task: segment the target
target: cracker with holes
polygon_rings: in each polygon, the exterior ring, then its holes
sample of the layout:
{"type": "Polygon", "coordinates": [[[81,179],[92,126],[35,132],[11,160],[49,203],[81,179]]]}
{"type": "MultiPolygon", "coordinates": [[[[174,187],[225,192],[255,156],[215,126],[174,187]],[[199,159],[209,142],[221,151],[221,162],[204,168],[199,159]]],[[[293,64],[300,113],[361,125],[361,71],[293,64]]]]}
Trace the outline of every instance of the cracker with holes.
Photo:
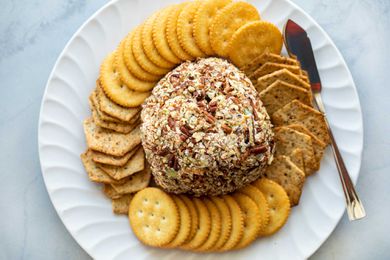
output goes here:
{"type": "Polygon", "coordinates": [[[215,251],[219,249],[222,245],[224,245],[229,238],[232,230],[232,217],[228,206],[225,200],[219,197],[213,196],[214,197],[210,197],[211,201],[215,204],[219,211],[221,215],[221,229],[220,234],[217,240],[213,246],[208,250],[210,251],[215,251]]]}
{"type": "Polygon", "coordinates": [[[283,38],[281,33],[277,27],[273,24],[269,22],[263,21],[253,21],[247,23],[241,27],[233,34],[228,46],[228,50],[227,51],[229,58],[236,66],[241,67],[251,62],[251,60],[261,54],[267,49],[273,53],[280,54],[283,44],[283,38]]]}
{"type": "Polygon", "coordinates": [[[139,148],[135,153],[128,161],[125,165],[121,166],[116,166],[104,164],[98,164],[99,168],[100,168],[108,174],[114,179],[119,180],[134,174],[144,169],[145,167],[144,151],[143,148],[139,148]]]}
{"type": "Polygon", "coordinates": [[[178,233],[180,225],[180,213],[174,200],[165,192],[157,188],[146,188],[135,194],[130,204],[129,211],[129,218],[130,224],[134,233],[141,242],[150,246],[162,247],[172,241],[178,233]]]}
{"type": "Polygon", "coordinates": [[[318,111],[296,100],[294,100],[277,111],[273,113],[271,117],[273,122],[276,126],[288,125],[295,124],[303,126],[309,130],[313,135],[326,144],[330,144],[330,138],[328,133],[324,115],[318,111]]]}
{"type": "Polygon", "coordinates": [[[180,246],[183,245],[186,241],[190,241],[195,235],[198,229],[199,225],[199,218],[198,213],[196,207],[194,203],[188,196],[184,195],[178,195],[187,207],[190,213],[191,221],[191,228],[190,233],[186,240],[184,242],[176,246],[180,246]]]}
{"type": "Polygon", "coordinates": [[[147,187],[150,181],[151,177],[151,171],[149,167],[145,167],[145,169],[130,176],[121,180],[124,182],[120,184],[112,184],[112,186],[118,193],[123,194],[133,193],[141,190],[147,187]]]}
{"type": "Polygon", "coordinates": [[[212,22],[210,26],[210,39],[211,45],[213,49],[218,56],[225,57],[229,56],[229,47],[230,41],[233,35],[240,27],[249,22],[259,20],[260,16],[255,7],[248,3],[244,2],[234,2],[225,6],[215,17],[212,22]]]}
{"type": "Polygon", "coordinates": [[[112,199],[112,208],[114,213],[117,214],[122,214],[127,215],[129,212],[129,206],[132,199],[134,195],[132,194],[126,194],[118,198],[116,198],[112,199]]]}
{"type": "Polygon", "coordinates": [[[130,151],[141,143],[140,131],[139,127],[135,128],[134,130],[127,134],[118,133],[113,131],[102,128],[98,126],[93,122],[92,118],[89,118],[84,121],[84,132],[86,137],[87,145],[90,149],[104,153],[109,155],[118,156],[122,156],[130,151]]]}
{"type": "Polygon", "coordinates": [[[262,233],[263,236],[268,236],[273,234],[277,232],[286,222],[288,218],[290,211],[290,203],[289,198],[286,192],[280,185],[273,181],[265,178],[263,178],[255,181],[253,184],[255,186],[262,192],[267,200],[270,210],[270,219],[268,224],[265,228],[262,233]]]}
{"type": "Polygon", "coordinates": [[[273,163],[265,170],[264,176],[269,179],[274,181],[283,187],[289,197],[291,204],[291,206],[295,206],[299,204],[299,202],[305,180],[305,173],[301,170],[291,161],[289,157],[281,155],[275,157],[273,163]]]}

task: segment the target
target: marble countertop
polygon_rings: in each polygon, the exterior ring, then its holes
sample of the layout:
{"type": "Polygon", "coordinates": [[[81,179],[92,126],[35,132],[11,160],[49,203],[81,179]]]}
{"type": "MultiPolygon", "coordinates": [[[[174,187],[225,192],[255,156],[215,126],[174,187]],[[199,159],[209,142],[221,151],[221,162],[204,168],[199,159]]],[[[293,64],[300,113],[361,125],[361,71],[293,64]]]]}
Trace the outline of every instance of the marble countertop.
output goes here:
{"type": "MultiPolygon", "coordinates": [[[[103,0],[87,1],[74,1],[13,0],[1,1],[0,16],[0,77],[1,81],[0,104],[0,259],[89,259],[88,255],[81,249],[65,228],[56,213],[50,201],[41,176],[37,146],[37,129],[40,104],[47,78],[55,61],[68,40],[81,24],[107,1],[103,0]]],[[[307,12],[325,29],[341,51],[352,73],[359,93],[364,119],[364,151],[361,171],[357,189],[367,211],[367,218],[351,224],[345,214],[330,237],[311,258],[316,259],[390,259],[390,199],[389,194],[390,172],[390,115],[387,110],[390,103],[390,92],[386,76],[390,67],[390,0],[293,0],[307,12]]]]}

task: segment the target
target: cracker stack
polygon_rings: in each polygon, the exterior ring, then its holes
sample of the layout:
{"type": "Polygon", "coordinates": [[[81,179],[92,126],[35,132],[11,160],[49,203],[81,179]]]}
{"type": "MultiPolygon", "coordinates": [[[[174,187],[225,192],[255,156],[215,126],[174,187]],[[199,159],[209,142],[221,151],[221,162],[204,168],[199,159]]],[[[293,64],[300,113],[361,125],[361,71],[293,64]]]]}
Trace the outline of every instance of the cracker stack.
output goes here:
{"type": "Polygon", "coordinates": [[[113,211],[118,214],[127,214],[129,203],[134,193],[148,186],[151,176],[150,168],[146,164],[144,153],[141,143],[140,132],[140,115],[141,107],[126,108],[119,105],[106,96],[98,81],[96,87],[89,97],[89,105],[91,110],[92,116],[84,121],[84,130],[88,148],[86,152],[81,155],[82,162],[91,181],[104,184],[103,189],[104,194],[112,200],[113,211]]]}

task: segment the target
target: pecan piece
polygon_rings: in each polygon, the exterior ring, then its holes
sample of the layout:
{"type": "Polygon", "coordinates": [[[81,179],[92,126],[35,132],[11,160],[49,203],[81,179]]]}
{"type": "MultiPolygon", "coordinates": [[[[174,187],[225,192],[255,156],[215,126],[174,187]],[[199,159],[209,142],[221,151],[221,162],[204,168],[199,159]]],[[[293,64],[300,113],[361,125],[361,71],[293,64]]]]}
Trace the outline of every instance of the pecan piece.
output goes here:
{"type": "Polygon", "coordinates": [[[232,128],[229,126],[225,124],[224,124],[222,125],[221,126],[222,130],[227,134],[230,134],[232,132],[232,128]]]}
{"type": "Polygon", "coordinates": [[[174,154],[170,154],[168,157],[168,167],[173,168],[175,163],[176,158],[174,154]]]}
{"type": "Polygon", "coordinates": [[[252,148],[249,150],[251,154],[255,154],[256,155],[264,152],[267,151],[267,147],[263,145],[258,145],[260,146],[256,146],[252,148]]]}
{"type": "Polygon", "coordinates": [[[181,134],[180,136],[180,140],[184,142],[190,137],[184,134],[181,134]]]}
{"type": "Polygon", "coordinates": [[[209,113],[205,111],[202,112],[205,114],[206,120],[208,123],[213,124],[215,121],[216,120],[214,116],[213,116],[209,113]]]}
{"type": "Polygon", "coordinates": [[[179,127],[181,128],[180,129],[183,134],[187,136],[190,136],[191,134],[189,129],[184,125],[183,125],[179,127]]]}
{"type": "Polygon", "coordinates": [[[171,116],[168,116],[168,126],[172,129],[174,129],[175,125],[175,121],[174,120],[171,116]]]}

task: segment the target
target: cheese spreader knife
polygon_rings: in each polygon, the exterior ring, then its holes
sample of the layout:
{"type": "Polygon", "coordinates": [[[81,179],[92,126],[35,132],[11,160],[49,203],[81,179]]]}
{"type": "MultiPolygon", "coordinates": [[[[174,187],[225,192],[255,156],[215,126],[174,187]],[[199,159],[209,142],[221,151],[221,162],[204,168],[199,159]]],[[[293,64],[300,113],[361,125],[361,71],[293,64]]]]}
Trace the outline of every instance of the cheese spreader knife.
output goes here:
{"type": "Polygon", "coordinates": [[[325,108],[322,101],[321,94],[322,85],[316,64],[311,42],[305,30],[289,18],[284,28],[284,39],[287,50],[290,56],[293,56],[297,58],[301,64],[302,69],[307,71],[310,81],[311,88],[314,98],[315,104],[319,110],[324,116],[331,142],[331,146],[340,178],[346,201],[346,206],[349,220],[355,220],[363,218],[366,214],[363,206],[355,190],[347,169],[345,165],[341,154],[339,150],[331,129],[326,117],[325,108]]]}

